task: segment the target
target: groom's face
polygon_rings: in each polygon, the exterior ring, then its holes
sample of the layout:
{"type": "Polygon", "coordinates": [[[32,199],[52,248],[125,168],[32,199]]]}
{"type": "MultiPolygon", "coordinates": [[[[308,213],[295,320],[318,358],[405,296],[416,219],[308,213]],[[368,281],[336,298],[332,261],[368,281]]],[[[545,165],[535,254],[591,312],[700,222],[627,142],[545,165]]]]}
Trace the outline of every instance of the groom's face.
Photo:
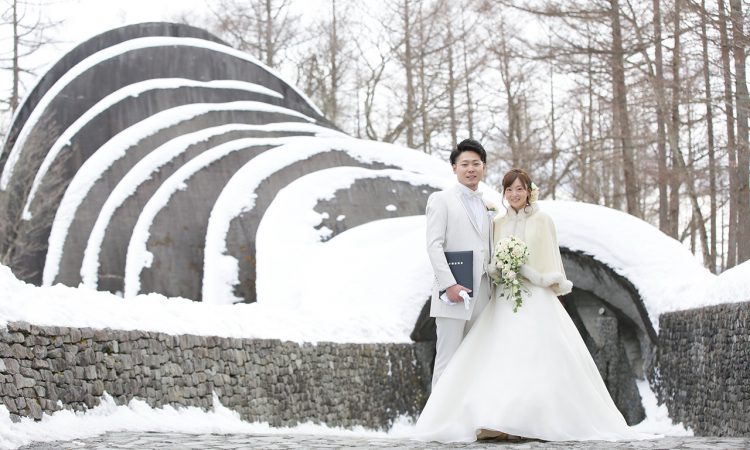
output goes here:
{"type": "Polygon", "coordinates": [[[483,163],[479,154],[473,151],[464,151],[457,156],[456,163],[452,165],[453,170],[456,175],[459,182],[473,190],[477,189],[479,182],[483,179],[485,170],[485,164],[483,163]]]}

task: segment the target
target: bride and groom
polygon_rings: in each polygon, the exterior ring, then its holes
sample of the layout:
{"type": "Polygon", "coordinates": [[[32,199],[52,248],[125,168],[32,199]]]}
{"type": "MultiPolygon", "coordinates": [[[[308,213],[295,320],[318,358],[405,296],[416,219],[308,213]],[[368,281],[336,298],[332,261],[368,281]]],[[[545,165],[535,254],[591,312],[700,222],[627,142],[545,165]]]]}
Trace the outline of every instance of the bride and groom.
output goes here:
{"type": "Polygon", "coordinates": [[[485,203],[477,189],[486,168],[486,152],[479,142],[469,139],[461,142],[449,157],[458,182],[453,188],[431,194],[426,207],[428,254],[436,276],[430,313],[436,320],[437,340],[431,394],[415,428],[417,440],[467,443],[482,438],[529,438],[553,441],[643,439],[643,435],[629,428],[612,400],[582,339],[557,297],[571,292],[572,284],[565,276],[553,221],[536,204],[529,175],[522,170],[514,169],[505,174],[502,183],[504,197],[509,206],[504,216],[495,218],[493,208],[485,203]],[[492,260],[494,244],[510,235],[525,242],[529,251],[528,259],[521,269],[524,295],[522,304],[514,313],[514,303],[503,296],[503,286],[494,288],[491,279],[498,277],[492,260]],[[472,251],[472,288],[458,284],[446,258],[446,253],[472,251]],[[466,292],[471,294],[470,302],[465,302],[466,292]]]}

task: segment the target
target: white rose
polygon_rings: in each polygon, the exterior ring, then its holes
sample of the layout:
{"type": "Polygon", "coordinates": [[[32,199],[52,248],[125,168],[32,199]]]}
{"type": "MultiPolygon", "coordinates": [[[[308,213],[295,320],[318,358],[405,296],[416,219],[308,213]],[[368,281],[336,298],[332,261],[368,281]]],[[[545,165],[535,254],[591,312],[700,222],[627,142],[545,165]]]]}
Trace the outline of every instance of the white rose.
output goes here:
{"type": "Polygon", "coordinates": [[[537,185],[532,182],[532,187],[530,195],[528,200],[530,204],[534,203],[538,200],[539,196],[539,189],[537,185]]]}

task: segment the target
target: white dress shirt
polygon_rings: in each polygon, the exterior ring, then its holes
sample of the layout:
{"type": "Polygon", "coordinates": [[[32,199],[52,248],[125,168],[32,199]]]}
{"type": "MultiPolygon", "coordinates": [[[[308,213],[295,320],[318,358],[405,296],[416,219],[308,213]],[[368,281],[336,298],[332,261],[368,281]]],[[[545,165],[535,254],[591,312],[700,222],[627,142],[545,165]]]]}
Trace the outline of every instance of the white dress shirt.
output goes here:
{"type": "Polygon", "coordinates": [[[475,224],[477,224],[479,231],[483,231],[485,225],[485,218],[487,218],[487,211],[482,198],[482,194],[479,190],[474,191],[462,184],[459,184],[462,195],[462,200],[472,214],[474,219],[475,224]]]}

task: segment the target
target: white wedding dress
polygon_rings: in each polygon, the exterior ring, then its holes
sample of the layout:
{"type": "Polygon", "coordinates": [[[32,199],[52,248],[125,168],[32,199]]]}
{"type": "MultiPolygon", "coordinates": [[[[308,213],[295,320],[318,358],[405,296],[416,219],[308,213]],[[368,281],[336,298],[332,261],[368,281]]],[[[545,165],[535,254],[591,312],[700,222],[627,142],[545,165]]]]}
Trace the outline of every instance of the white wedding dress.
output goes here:
{"type": "Polygon", "coordinates": [[[551,289],[527,284],[529,292],[524,295],[523,305],[514,314],[511,301],[501,296],[492,300],[462,343],[435,387],[415,427],[415,438],[423,441],[464,442],[475,441],[480,430],[494,430],[521,437],[553,441],[642,439],[648,437],[630,428],[613,402],[597,369],[576,327],[551,289]]]}

